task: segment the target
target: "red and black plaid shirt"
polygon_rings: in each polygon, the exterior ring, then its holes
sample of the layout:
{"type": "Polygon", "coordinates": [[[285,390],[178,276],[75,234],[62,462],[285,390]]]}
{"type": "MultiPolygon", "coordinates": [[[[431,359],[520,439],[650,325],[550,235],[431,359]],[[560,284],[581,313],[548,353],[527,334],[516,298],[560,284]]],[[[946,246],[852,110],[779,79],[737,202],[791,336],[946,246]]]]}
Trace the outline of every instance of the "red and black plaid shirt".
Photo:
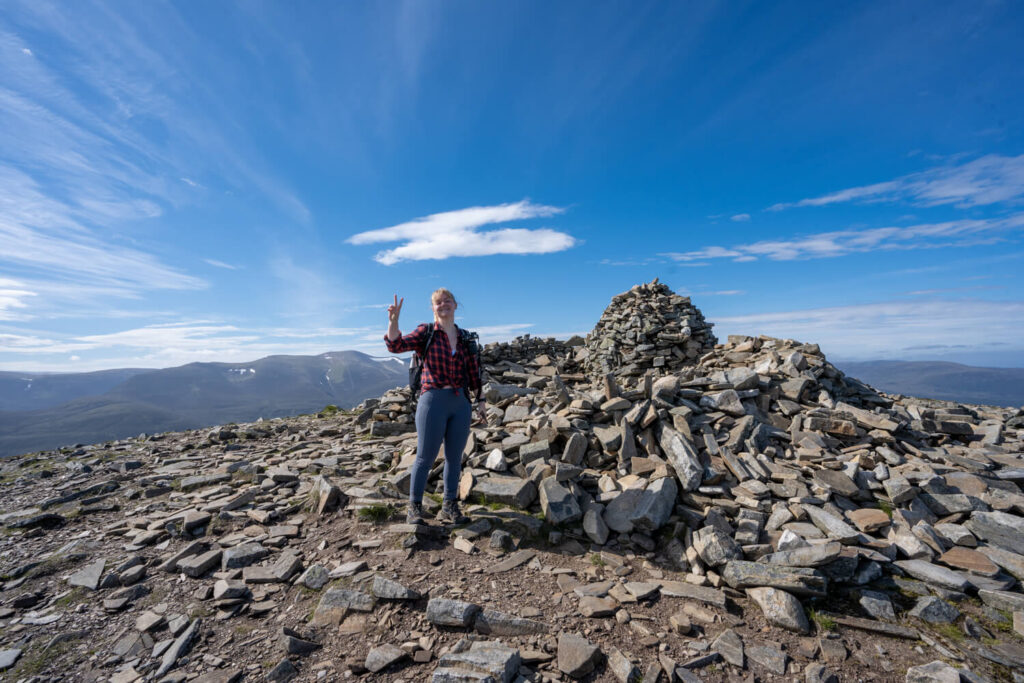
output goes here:
{"type": "Polygon", "coordinates": [[[409,334],[390,340],[385,334],[385,340],[388,350],[393,353],[416,351],[423,359],[421,382],[421,393],[428,390],[447,386],[469,388],[479,399],[482,393],[479,364],[476,355],[466,353],[465,344],[460,335],[456,350],[453,355],[447,334],[439,328],[435,333],[425,355],[424,350],[433,325],[421,324],[409,334]]]}

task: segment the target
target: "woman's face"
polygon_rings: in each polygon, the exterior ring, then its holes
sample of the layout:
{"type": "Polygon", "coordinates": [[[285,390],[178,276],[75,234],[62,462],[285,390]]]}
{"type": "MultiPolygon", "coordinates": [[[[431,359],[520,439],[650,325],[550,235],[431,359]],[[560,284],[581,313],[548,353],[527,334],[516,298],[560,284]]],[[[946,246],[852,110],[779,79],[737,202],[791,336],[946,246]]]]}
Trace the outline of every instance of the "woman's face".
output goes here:
{"type": "Polygon", "coordinates": [[[455,302],[450,296],[442,294],[435,297],[432,301],[433,310],[435,317],[442,318],[452,317],[457,306],[455,302]]]}

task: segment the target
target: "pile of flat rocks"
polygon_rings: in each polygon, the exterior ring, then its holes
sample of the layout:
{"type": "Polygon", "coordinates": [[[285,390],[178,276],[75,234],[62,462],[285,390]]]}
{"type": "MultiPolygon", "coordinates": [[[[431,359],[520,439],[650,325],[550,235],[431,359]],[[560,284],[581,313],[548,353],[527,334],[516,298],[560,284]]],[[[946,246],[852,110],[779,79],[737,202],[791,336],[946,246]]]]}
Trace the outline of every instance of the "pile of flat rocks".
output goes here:
{"type": "Polygon", "coordinates": [[[691,302],[689,298],[676,294],[656,279],[650,283],[636,285],[627,292],[615,296],[586,340],[585,349],[575,356],[591,374],[603,374],[614,371],[619,375],[630,376],[641,375],[652,368],[663,373],[694,363],[699,357],[712,350],[717,341],[712,331],[713,325],[705,321],[703,314],[691,302]]]}
{"type": "MultiPolygon", "coordinates": [[[[461,527],[370,523],[401,515],[416,447],[412,397],[399,388],[348,411],[159,435],[22,456],[0,462],[0,668],[21,679],[59,680],[73,669],[81,680],[326,680],[354,676],[433,681],[697,680],[722,665],[728,681],[744,670],[808,681],[834,681],[846,661],[905,680],[990,680],[1024,671],[1024,490],[1024,419],[1020,410],[886,396],[837,370],[816,345],[769,337],[735,336],[718,345],[698,311],[655,280],[616,297],[598,326],[615,344],[594,346],[600,330],[568,342],[524,337],[483,349],[488,421],[472,426],[458,492],[472,521],[461,527]],[[443,578],[445,549],[474,563],[472,574],[443,578]],[[871,639],[853,653],[829,628],[871,639]],[[654,624],[641,608],[667,604],[665,622],[654,624]],[[489,585],[505,597],[474,593],[489,585]]],[[[440,458],[430,475],[428,491],[439,493],[443,465],[440,458]]],[[[439,495],[423,499],[429,513],[438,507],[439,495]]]]}

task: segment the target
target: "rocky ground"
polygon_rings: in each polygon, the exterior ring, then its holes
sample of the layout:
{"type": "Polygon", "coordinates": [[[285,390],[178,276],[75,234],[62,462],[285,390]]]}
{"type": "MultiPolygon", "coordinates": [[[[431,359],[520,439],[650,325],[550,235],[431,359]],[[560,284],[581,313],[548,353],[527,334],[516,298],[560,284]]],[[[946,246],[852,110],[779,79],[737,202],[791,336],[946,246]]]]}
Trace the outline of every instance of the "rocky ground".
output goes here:
{"type": "MultiPolygon", "coordinates": [[[[765,680],[1024,681],[1024,508],[1021,411],[885,396],[835,370],[815,345],[762,337],[734,337],[720,345],[697,308],[655,281],[616,296],[589,337],[563,341],[527,338],[485,348],[489,420],[473,426],[459,492],[471,523],[404,525],[404,501],[415,447],[410,396],[397,389],[348,413],[339,411],[43,452],[0,461],[0,680],[157,680],[620,681],[765,680]]],[[[434,512],[440,499],[435,492],[424,503],[434,512]]]]}

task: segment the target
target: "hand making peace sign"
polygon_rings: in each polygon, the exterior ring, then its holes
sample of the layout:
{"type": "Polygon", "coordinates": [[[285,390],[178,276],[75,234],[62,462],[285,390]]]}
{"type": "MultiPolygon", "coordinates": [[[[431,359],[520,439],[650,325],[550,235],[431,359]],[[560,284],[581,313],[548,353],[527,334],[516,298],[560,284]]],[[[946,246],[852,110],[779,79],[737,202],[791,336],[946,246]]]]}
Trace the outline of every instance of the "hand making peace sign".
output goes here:
{"type": "Polygon", "coordinates": [[[394,304],[388,306],[389,323],[397,325],[401,310],[404,301],[404,297],[400,300],[395,293],[394,298],[394,304]]]}

